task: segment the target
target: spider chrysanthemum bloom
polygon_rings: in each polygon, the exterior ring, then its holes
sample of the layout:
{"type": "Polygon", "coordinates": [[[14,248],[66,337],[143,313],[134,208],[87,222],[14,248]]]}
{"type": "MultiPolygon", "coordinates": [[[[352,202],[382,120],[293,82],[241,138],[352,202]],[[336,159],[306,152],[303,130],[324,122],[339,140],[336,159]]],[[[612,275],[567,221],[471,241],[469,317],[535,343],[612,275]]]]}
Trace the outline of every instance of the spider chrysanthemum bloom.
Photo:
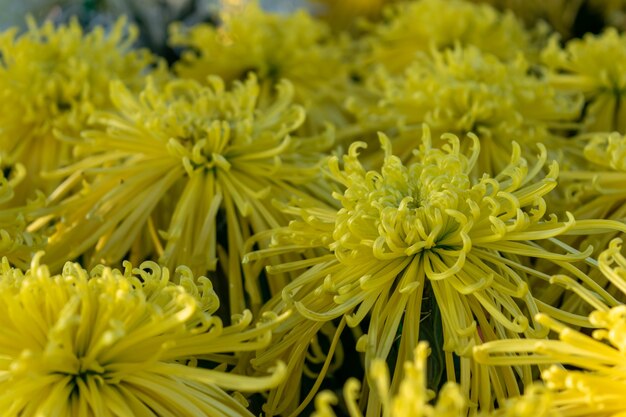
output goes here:
{"type": "Polygon", "coordinates": [[[261,391],[274,385],[284,377],[284,366],[279,364],[272,376],[252,378],[226,372],[225,368],[207,369],[195,366],[198,358],[217,363],[232,361],[232,352],[254,350],[269,343],[271,330],[279,318],[267,316],[256,327],[250,326],[251,316],[249,312],[234,320],[232,326],[223,326],[219,318],[211,315],[219,304],[207,278],[200,278],[196,284],[187,268],[176,269],[180,286],[169,283],[169,271],[147,262],[135,270],[127,263],[123,272],[99,266],[89,273],[76,264],[66,264],[61,275],[51,275],[45,265],[40,265],[38,255],[27,272],[11,268],[5,259],[0,266],[0,375],[0,406],[4,416],[120,416],[252,416],[241,403],[223,390],[261,391]]]}
{"type": "MultiPolygon", "coordinates": [[[[445,368],[448,381],[458,381],[472,408],[490,409],[495,398],[501,403],[506,397],[519,394],[518,379],[527,383],[531,378],[530,367],[487,368],[472,361],[471,348],[485,341],[506,337],[544,337],[548,330],[533,319],[536,312],[545,311],[577,324],[586,323],[585,318],[564,313],[535,298],[529,289],[530,279],[549,282],[550,276],[527,266],[530,259],[541,259],[568,271],[610,303],[616,301],[576,266],[575,262],[586,260],[590,252],[582,253],[562,243],[559,238],[565,235],[595,233],[616,229],[624,231],[626,227],[622,222],[603,220],[576,220],[569,212],[563,222],[548,214],[544,196],[557,185],[558,165],[552,162],[548,174],[541,178],[547,154],[543,148],[536,164],[529,166],[515,144],[508,166],[495,176],[472,177],[470,173],[480,154],[478,138],[471,136],[472,146],[468,156],[462,153],[458,137],[445,135],[446,144],[435,148],[425,127],[423,142],[416,152],[416,161],[406,167],[392,152],[389,140],[381,136],[385,157],[381,172],[364,170],[357,153],[364,143],[353,143],[341,169],[337,158],[331,159],[330,174],[344,191],[333,194],[342,206],[337,210],[296,201],[284,210],[297,216],[289,226],[276,230],[271,248],[248,254],[246,260],[251,261],[270,255],[317,249],[316,256],[303,261],[268,266],[267,273],[301,270],[299,276],[283,290],[282,297],[266,305],[278,312],[294,307],[300,315],[294,314],[277,329],[277,341],[253,362],[257,367],[284,357],[292,367],[304,360],[306,342],[324,322],[342,317],[351,328],[362,324],[366,333],[356,346],[365,353],[365,370],[375,358],[387,358],[393,346],[398,350],[398,363],[402,363],[417,344],[424,298],[433,296],[441,314],[445,368]]],[[[269,406],[281,413],[298,394],[297,388],[291,383],[271,392],[269,406]]],[[[401,367],[396,366],[393,388],[403,376],[401,367]]],[[[375,411],[376,394],[370,394],[368,408],[375,411]]]]}
{"type": "Polygon", "coordinates": [[[547,75],[549,80],[555,88],[565,91],[583,93],[587,102],[584,118],[584,129],[589,132],[602,131],[612,131],[616,130],[622,133],[626,133],[626,107],[624,103],[626,88],[626,35],[618,33],[616,29],[610,28],[599,35],[586,34],[582,39],[575,39],[568,41],[563,49],[559,44],[558,38],[554,37],[542,53],[542,60],[553,72],[547,75]]]}
{"type": "Polygon", "coordinates": [[[365,50],[362,57],[365,68],[373,64],[380,64],[393,73],[402,72],[414,59],[416,52],[448,48],[458,43],[462,45],[473,45],[502,59],[512,59],[521,51],[527,51],[530,47],[530,35],[512,13],[501,13],[487,5],[476,5],[462,0],[420,0],[401,2],[390,6],[386,11],[382,22],[371,26],[371,33],[364,38],[365,50]]]}
{"type": "Polygon", "coordinates": [[[416,55],[413,63],[400,76],[381,69],[366,78],[367,91],[376,99],[363,100],[355,97],[347,104],[359,120],[355,125],[338,131],[338,138],[342,140],[378,131],[393,133],[395,150],[408,162],[414,144],[415,131],[421,129],[422,123],[427,123],[437,136],[445,132],[450,132],[462,137],[471,132],[476,133],[481,140],[482,150],[476,168],[477,174],[487,173],[495,174],[505,166],[512,149],[512,140],[520,143],[526,152],[523,156],[530,161],[534,156],[530,150],[535,148],[538,142],[550,145],[560,144],[564,141],[553,131],[579,116],[582,102],[578,97],[557,92],[542,77],[529,73],[530,64],[520,55],[517,59],[506,62],[473,46],[462,47],[458,46],[452,49],[416,55]]]}
{"type": "MultiPolygon", "coordinates": [[[[590,335],[573,329],[545,314],[538,315],[537,320],[558,334],[558,340],[504,340],[491,342],[475,348],[475,356],[478,361],[495,365],[516,365],[539,364],[543,370],[541,377],[548,390],[552,391],[552,414],[562,416],[622,416],[626,411],[626,405],[623,400],[626,395],[626,306],[622,304],[615,306],[606,305],[593,293],[581,288],[579,284],[566,277],[557,277],[563,284],[572,288],[583,296],[595,310],[589,316],[589,321],[595,329],[590,335]]],[[[599,258],[600,269],[608,280],[626,295],[626,259],[621,253],[621,240],[615,239],[599,258]]]]}
{"type": "MultiPolygon", "coordinates": [[[[371,376],[373,388],[378,392],[382,399],[383,407],[382,417],[465,417],[467,413],[467,402],[456,384],[451,382],[445,384],[437,395],[437,399],[432,405],[431,403],[436,394],[427,388],[428,381],[427,362],[429,348],[427,342],[420,342],[413,353],[414,359],[403,364],[405,376],[401,382],[398,393],[394,395],[390,391],[389,369],[384,361],[377,359],[372,363],[371,376]]],[[[357,380],[351,379],[344,385],[344,396],[350,417],[363,417],[358,405],[358,393],[360,385],[357,380]]],[[[316,410],[312,417],[336,417],[331,405],[337,403],[337,398],[330,392],[326,391],[319,394],[316,398],[316,410]]]]}
{"type": "Polygon", "coordinates": [[[23,204],[36,188],[46,193],[50,192],[58,182],[41,175],[71,161],[76,150],[72,142],[86,126],[87,120],[95,110],[112,108],[109,98],[109,82],[114,79],[120,80],[133,90],[140,90],[144,77],[150,66],[156,63],[156,59],[145,50],[131,50],[137,36],[137,30],[122,18],[108,31],[99,26],[85,34],[77,20],[72,20],[68,25],[56,27],[49,21],[38,27],[32,19],[28,21],[28,30],[19,36],[16,28],[0,33],[0,147],[7,163],[22,163],[29,174],[16,190],[15,204],[23,204]]]}
{"type": "MultiPolygon", "coordinates": [[[[65,261],[84,255],[87,262],[113,264],[128,256],[133,259],[157,258],[166,266],[187,265],[198,275],[215,269],[219,255],[220,265],[228,280],[231,312],[241,312],[246,304],[240,267],[243,245],[251,233],[279,227],[286,223],[285,217],[270,201],[285,195],[310,195],[300,190],[313,189],[322,155],[320,151],[332,143],[331,134],[307,138],[291,136],[305,118],[304,109],[292,104],[293,90],[289,82],[280,82],[276,99],[262,109],[257,108],[260,86],[251,76],[245,83],[236,82],[231,90],[226,90],[222,79],[211,78],[207,87],[192,80],[173,80],[160,86],[150,82],[140,95],[135,95],[120,82],[113,83],[111,93],[117,112],[96,113],[93,117],[94,129],[83,134],[94,154],[56,172],[68,178],[52,193],[49,212],[30,227],[34,230],[48,223],[54,226],[45,257],[55,271],[65,261]],[[83,180],[88,181],[80,192],[67,193],[83,180]],[[220,225],[224,225],[222,235],[218,236],[220,225]]],[[[246,293],[255,307],[261,303],[259,284],[255,280],[246,282],[246,293]]],[[[282,284],[275,280],[270,287],[275,293],[282,284]]]]}
{"type": "Polygon", "coordinates": [[[329,27],[302,10],[286,15],[263,11],[255,0],[244,6],[222,16],[223,22],[217,26],[201,24],[188,28],[172,26],[170,43],[175,46],[190,49],[183,52],[181,59],[174,68],[178,76],[204,82],[208,75],[216,75],[228,82],[245,79],[250,71],[256,73],[262,90],[262,103],[271,99],[275,85],[283,79],[288,79],[294,86],[294,98],[297,103],[304,106],[307,112],[306,126],[312,131],[319,131],[326,123],[345,124],[345,118],[341,106],[350,84],[348,69],[341,41],[333,36],[329,27]]]}

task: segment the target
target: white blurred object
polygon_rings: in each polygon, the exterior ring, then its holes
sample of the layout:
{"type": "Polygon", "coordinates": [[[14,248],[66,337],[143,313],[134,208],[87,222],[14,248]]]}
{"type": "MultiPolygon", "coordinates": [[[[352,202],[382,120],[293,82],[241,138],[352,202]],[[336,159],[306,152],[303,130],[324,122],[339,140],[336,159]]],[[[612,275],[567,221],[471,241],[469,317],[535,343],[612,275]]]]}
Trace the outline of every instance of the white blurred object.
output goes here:
{"type": "Polygon", "coordinates": [[[23,27],[25,24],[25,18],[28,14],[32,14],[37,20],[42,20],[51,12],[61,4],[71,3],[71,1],[47,0],[23,0],[19,1],[13,0],[0,0],[0,30],[4,30],[10,27],[17,26],[23,27]]]}
{"type": "Polygon", "coordinates": [[[310,6],[309,2],[302,0],[260,0],[261,6],[266,10],[274,12],[278,12],[287,13],[292,12],[299,9],[305,8],[309,8],[310,6]]]}

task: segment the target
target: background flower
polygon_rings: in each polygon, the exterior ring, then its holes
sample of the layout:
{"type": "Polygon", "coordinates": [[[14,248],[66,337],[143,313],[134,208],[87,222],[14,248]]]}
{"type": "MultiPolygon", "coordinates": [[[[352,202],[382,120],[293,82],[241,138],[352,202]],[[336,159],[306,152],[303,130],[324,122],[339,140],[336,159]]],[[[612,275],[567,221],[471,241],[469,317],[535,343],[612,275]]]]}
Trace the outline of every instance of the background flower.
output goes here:
{"type": "Polygon", "coordinates": [[[50,21],[38,26],[32,18],[28,22],[28,31],[19,35],[17,29],[8,30],[0,34],[0,151],[3,161],[8,164],[21,163],[29,174],[16,187],[13,205],[24,204],[37,188],[48,194],[59,183],[58,179],[47,177],[46,173],[72,161],[81,152],[80,133],[87,125],[87,119],[97,110],[112,109],[109,97],[109,81],[118,79],[134,91],[140,90],[150,66],[157,64],[158,60],[146,51],[131,49],[138,33],[135,27],[127,26],[125,19],[120,18],[108,34],[101,26],[86,34],[76,20],[57,28],[50,21]]]}
{"type": "Polygon", "coordinates": [[[622,0],[554,0],[546,2],[539,0],[472,0],[479,3],[487,3],[499,9],[507,9],[511,11],[528,25],[533,25],[540,21],[545,21],[566,40],[575,37],[579,37],[587,32],[596,33],[604,26],[616,26],[623,29],[625,21],[625,9],[626,3],[622,0]]]}
{"type": "Polygon", "coordinates": [[[626,115],[623,104],[626,81],[624,64],[626,56],[626,35],[620,34],[614,28],[609,28],[599,35],[586,34],[582,39],[572,39],[563,47],[559,46],[558,38],[553,37],[548,45],[542,53],[542,60],[553,71],[548,75],[548,79],[555,88],[565,91],[583,92],[587,103],[583,121],[585,131],[589,132],[600,131],[611,131],[616,130],[622,133],[626,133],[626,115]]]}
{"type": "Polygon", "coordinates": [[[251,71],[257,75],[261,88],[260,103],[271,102],[275,87],[283,79],[287,79],[294,85],[294,101],[306,108],[307,118],[304,124],[307,133],[320,132],[328,122],[343,126],[346,122],[346,116],[342,110],[342,103],[350,87],[347,58],[344,54],[342,42],[332,34],[329,27],[323,22],[313,18],[303,10],[288,14],[269,13],[262,10],[255,1],[246,2],[239,8],[223,11],[221,25],[201,24],[188,28],[178,25],[172,26],[170,43],[174,46],[184,48],[181,58],[175,65],[174,70],[181,77],[205,82],[208,75],[217,75],[227,81],[244,80],[251,71]]]}
{"type": "MultiPolygon", "coordinates": [[[[33,255],[45,245],[45,239],[40,233],[31,233],[27,231],[27,225],[28,213],[35,212],[43,206],[45,197],[40,194],[38,199],[31,200],[27,206],[17,209],[4,208],[0,210],[0,255],[5,257],[13,264],[23,268],[28,266],[33,255]]],[[[26,174],[24,167],[20,164],[4,167],[0,175],[0,206],[10,205],[15,195],[14,190],[15,186],[23,180],[26,174]],[[9,174],[7,179],[4,172],[9,174]]]]}
{"type": "MultiPolygon", "coordinates": [[[[338,131],[338,140],[343,141],[372,137],[375,131],[384,131],[392,135],[396,152],[408,163],[416,143],[415,138],[423,123],[427,123],[437,136],[449,131],[464,138],[470,132],[477,134],[483,147],[476,165],[475,173],[478,177],[484,173],[495,175],[506,166],[514,140],[521,145],[524,158],[533,161],[537,143],[543,143],[551,149],[564,149],[567,142],[559,135],[569,123],[580,115],[582,101],[580,95],[559,93],[551,88],[543,77],[532,73],[530,63],[521,56],[511,61],[502,61],[495,56],[473,46],[457,47],[415,56],[412,63],[400,75],[381,69],[368,75],[365,80],[365,94],[351,98],[348,105],[357,117],[358,122],[338,131]]],[[[464,141],[463,147],[471,146],[470,141],[464,141]]],[[[377,161],[371,166],[378,167],[381,162],[377,161]]]]}
{"type": "Polygon", "coordinates": [[[482,51],[490,53],[501,59],[514,59],[520,51],[527,51],[531,46],[530,36],[521,23],[510,13],[501,13],[487,5],[475,5],[468,2],[455,0],[421,0],[402,2],[392,5],[387,9],[383,20],[380,24],[371,26],[370,35],[363,37],[362,70],[366,71],[372,65],[381,65],[393,73],[399,73],[411,64],[417,52],[424,52],[434,48],[439,50],[453,47],[456,43],[463,46],[473,45],[482,51]]]}
{"type": "Polygon", "coordinates": [[[337,29],[358,29],[358,24],[363,22],[360,19],[366,18],[370,20],[376,20],[380,18],[384,7],[391,3],[394,0],[349,0],[340,2],[329,0],[310,0],[314,11],[326,20],[337,29]]]}

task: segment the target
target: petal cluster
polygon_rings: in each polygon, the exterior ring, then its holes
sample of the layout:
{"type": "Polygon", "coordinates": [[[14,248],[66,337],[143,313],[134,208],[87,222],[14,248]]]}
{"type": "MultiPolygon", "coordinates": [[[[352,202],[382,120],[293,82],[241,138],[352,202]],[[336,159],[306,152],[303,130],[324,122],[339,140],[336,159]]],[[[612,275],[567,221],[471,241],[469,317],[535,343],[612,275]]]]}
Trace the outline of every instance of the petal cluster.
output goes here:
{"type": "Polygon", "coordinates": [[[199,359],[237,350],[254,349],[269,342],[269,333],[277,318],[266,317],[266,321],[255,328],[246,328],[251,318],[243,316],[229,326],[223,326],[219,318],[211,315],[219,304],[207,278],[200,278],[196,283],[187,268],[178,270],[180,285],[171,283],[168,270],[146,262],[136,269],[127,263],[123,272],[98,265],[90,273],[77,264],[68,263],[59,275],[51,275],[38,254],[26,272],[13,268],[4,260],[0,274],[0,289],[2,324],[0,335],[0,404],[6,416],[68,415],[128,416],[213,415],[249,415],[244,406],[226,393],[224,389],[262,390],[276,384],[283,376],[284,368],[278,367],[274,375],[257,380],[229,374],[220,369],[199,369],[194,364],[199,359]]]}

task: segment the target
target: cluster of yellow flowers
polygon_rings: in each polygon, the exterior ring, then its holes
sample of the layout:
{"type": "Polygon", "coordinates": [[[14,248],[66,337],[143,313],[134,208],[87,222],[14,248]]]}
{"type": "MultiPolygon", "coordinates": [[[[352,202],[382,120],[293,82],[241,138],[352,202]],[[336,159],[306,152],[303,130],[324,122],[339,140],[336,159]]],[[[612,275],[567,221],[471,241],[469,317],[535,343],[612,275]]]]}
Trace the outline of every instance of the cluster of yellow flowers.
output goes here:
{"type": "MultiPolygon", "coordinates": [[[[216,23],[176,24],[169,29],[169,42],[180,58],[171,64],[136,45],[138,31],[124,19],[86,32],[76,20],[66,25],[29,21],[25,31],[12,29],[0,34],[0,283],[0,415],[5,416],[168,416],[465,417],[617,416],[626,414],[626,258],[620,242],[626,227],[626,37],[617,27],[564,41],[565,30],[530,18],[540,2],[508,2],[512,12],[466,0],[357,1],[333,2],[318,0],[311,10],[287,14],[267,13],[253,0],[224,10],[216,23]]],[[[578,11],[597,4],[581,2],[567,6],[578,11]]]]}

